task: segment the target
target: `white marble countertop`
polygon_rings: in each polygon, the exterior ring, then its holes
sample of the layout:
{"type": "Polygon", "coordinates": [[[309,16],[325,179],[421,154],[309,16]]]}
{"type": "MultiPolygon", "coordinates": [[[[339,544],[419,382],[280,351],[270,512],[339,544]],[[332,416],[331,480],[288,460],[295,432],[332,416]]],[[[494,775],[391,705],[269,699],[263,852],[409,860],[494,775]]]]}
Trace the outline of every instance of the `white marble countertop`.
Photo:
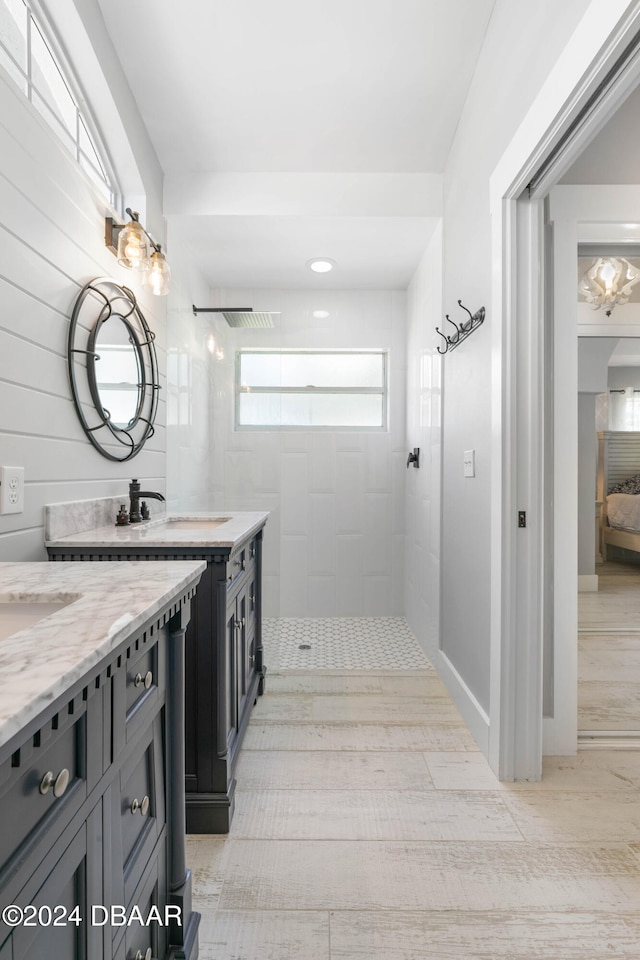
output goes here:
{"type": "Polygon", "coordinates": [[[65,606],[29,627],[0,638],[0,745],[4,744],[149,619],[197,583],[206,567],[205,561],[126,561],[118,563],[76,562],[70,563],[29,562],[0,564],[0,628],[3,620],[2,604],[6,604],[4,615],[6,624],[11,622],[10,604],[25,604],[65,602],[65,606]]]}
{"type": "Polygon", "coordinates": [[[47,547],[79,546],[94,547],[141,546],[159,546],[198,547],[215,546],[233,549],[236,544],[251,536],[261,528],[269,517],[268,512],[237,512],[216,511],[204,513],[174,513],[159,516],[155,515],[152,519],[135,524],[120,527],[112,524],[69,535],[58,539],[44,541],[47,547]],[[172,520],[203,521],[203,529],[175,529],[172,520]],[[218,518],[227,518],[220,526],[207,528],[207,521],[218,518]]]}

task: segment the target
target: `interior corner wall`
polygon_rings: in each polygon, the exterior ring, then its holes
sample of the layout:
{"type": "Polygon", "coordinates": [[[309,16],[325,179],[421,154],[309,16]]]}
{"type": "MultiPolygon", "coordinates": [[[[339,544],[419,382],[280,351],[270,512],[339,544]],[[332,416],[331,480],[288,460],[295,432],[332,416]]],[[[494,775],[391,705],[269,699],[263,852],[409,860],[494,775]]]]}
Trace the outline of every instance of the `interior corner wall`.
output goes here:
{"type": "Polygon", "coordinates": [[[407,294],[407,378],[406,383],[407,425],[407,449],[420,448],[420,468],[406,470],[406,538],[404,606],[407,620],[414,634],[433,663],[438,667],[440,588],[441,431],[441,380],[443,359],[437,348],[443,342],[434,329],[442,324],[442,228],[439,224],[411,281],[407,294]]]}
{"type": "Polygon", "coordinates": [[[443,392],[442,552],[441,635],[442,655],[446,658],[459,685],[459,703],[469,706],[464,718],[489,716],[491,651],[490,562],[491,500],[492,484],[498,480],[491,475],[492,390],[499,390],[502,373],[491,352],[491,325],[492,241],[490,207],[490,178],[530,107],[585,11],[585,0],[568,0],[560,5],[552,0],[540,0],[532,17],[530,0],[497,0],[445,170],[444,211],[443,311],[459,321],[465,317],[456,304],[459,298],[472,312],[485,305],[486,323],[444,361],[443,392]],[[477,475],[472,480],[463,476],[464,451],[475,450],[477,475]]]}
{"type": "Polygon", "coordinates": [[[196,268],[187,248],[178,244],[171,246],[171,226],[170,224],[168,253],[171,262],[172,283],[167,305],[167,508],[176,511],[205,511],[213,508],[215,500],[211,480],[212,463],[215,447],[212,436],[211,412],[214,379],[216,340],[214,322],[205,314],[194,316],[193,305],[205,307],[209,305],[210,291],[208,284],[196,268]]]}
{"type": "Polygon", "coordinates": [[[216,508],[270,511],[264,542],[264,614],[269,617],[403,616],[404,504],[406,478],[405,386],[406,366],[405,327],[406,293],[402,291],[302,290],[224,290],[224,305],[252,305],[255,310],[281,311],[274,329],[231,329],[218,320],[216,332],[224,356],[214,364],[213,419],[214,462],[212,480],[216,508]],[[365,432],[354,430],[234,430],[234,368],[236,351],[242,347],[345,349],[389,349],[389,431],[365,432]],[[327,311],[329,317],[313,318],[315,310],[327,311]]]}
{"type": "Polygon", "coordinates": [[[48,503],[125,494],[133,474],[156,489],[164,490],[166,466],[165,449],[165,303],[146,294],[132,273],[119,267],[104,243],[104,218],[110,211],[88,178],[9,77],[0,69],[0,368],[0,464],[25,467],[25,510],[19,514],[0,516],[0,561],[45,560],[43,506],[48,503]],[[132,288],[156,338],[161,387],[155,434],[132,462],[116,463],[101,456],[84,433],[72,401],[67,368],[67,340],[70,316],[79,291],[91,278],[110,276],[132,288]]]}

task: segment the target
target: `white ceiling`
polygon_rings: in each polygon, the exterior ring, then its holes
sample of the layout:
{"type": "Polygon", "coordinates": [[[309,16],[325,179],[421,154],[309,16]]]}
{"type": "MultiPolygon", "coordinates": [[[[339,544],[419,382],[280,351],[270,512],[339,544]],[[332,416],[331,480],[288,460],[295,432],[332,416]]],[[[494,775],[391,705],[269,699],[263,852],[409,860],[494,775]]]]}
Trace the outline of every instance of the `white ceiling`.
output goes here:
{"type": "MultiPolygon", "coordinates": [[[[188,174],[268,173],[391,174],[442,173],[495,0],[276,0],[155,0],[152,5],[124,0],[97,0],[168,182],[188,174]]],[[[308,255],[335,258],[340,269],[329,281],[335,286],[405,287],[432,231],[437,210],[425,213],[424,198],[416,192],[415,215],[402,215],[318,217],[302,209],[298,217],[268,217],[239,210],[220,217],[203,206],[203,213],[179,217],[174,201],[169,219],[169,243],[184,230],[197,238],[199,263],[212,286],[313,286],[319,279],[300,267],[316,240],[320,246],[308,255]]],[[[289,212],[286,179],[282,188],[282,214],[289,212]]]]}

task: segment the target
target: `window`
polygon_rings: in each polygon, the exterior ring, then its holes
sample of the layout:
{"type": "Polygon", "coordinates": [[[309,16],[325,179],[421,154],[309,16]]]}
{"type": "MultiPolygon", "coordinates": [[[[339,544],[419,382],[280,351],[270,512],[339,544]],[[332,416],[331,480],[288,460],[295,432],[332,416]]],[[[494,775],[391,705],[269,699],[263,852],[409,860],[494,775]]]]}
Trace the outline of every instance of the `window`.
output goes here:
{"type": "Polygon", "coordinates": [[[236,358],[236,429],[339,429],[384,430],[387,424],[387,356],[384,351],[240,350],[236,358]]]}
{"type": "Polygon", "coordinates": [[[98,150],[97,136],[91,133],[92,123],[86,107],[79,108],[80,97],[74,93],[70,75],[64,72],[54,54],[41,24],[37,22],[28,4],[23,0],[0,0],[0,64],[31,103],[111,205],[117,205],[118,195],[113,176],[109,176],[105,150],[98,150]]]}
{"type": "Polygon", "coordinates": [[[621,389],[609,390],[609,422],[608,429],[616,431],[640,431],[640,390],[632,387],[621,389]]]}

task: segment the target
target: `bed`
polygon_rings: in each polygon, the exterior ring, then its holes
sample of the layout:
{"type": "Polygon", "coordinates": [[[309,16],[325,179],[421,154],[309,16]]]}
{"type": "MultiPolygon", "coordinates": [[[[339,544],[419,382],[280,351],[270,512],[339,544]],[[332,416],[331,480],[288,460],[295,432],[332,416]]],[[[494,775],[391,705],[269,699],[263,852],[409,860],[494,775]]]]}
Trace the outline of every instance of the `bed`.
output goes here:
{"type": "Polygon", "coordinates": [[[640,431],[604,431],[598,433],[598,449],[597,500],[602,503],[600,528],[600,550],[603,560],[607,560],[607,546],[616,546],[640,553],[640,431]]]}

